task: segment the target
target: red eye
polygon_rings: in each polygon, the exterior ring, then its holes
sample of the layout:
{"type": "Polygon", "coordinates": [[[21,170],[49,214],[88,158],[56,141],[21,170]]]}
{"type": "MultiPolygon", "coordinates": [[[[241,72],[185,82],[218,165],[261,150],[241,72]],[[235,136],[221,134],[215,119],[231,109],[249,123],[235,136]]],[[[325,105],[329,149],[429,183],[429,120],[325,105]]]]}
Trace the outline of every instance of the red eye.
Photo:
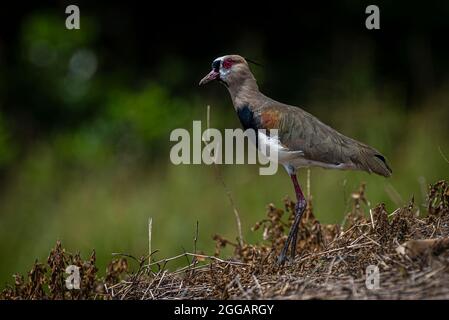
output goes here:
{"type": "Polygon", "coordinates": [[[227,59],[223,61],[222,66],[223,68],[227,69],[231,68],[234,62],[230,59],[227,59]]]}

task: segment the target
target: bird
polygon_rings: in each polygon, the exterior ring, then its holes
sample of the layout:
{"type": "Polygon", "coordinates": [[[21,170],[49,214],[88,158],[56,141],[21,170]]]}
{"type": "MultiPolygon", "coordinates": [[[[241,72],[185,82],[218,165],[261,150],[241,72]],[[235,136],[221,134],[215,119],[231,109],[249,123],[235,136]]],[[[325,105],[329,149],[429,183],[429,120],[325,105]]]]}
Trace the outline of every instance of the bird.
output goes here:
{"type": "Polygon", "coordinates": [[[386,177],[391,176],[392,171],[385,157],[373,147],[346,136],[322,122],[317,118],[301,108],[276,101],[260,92],[256,79],[251,71],[247,60],[242,56],[233,54],[215,58],[212,63],[212,70],[198,82],[201,86],[213,81],[218,81],[226,87],[229,93],[236,113],[244,130],[251,129],[256,130],[258,140],[265,137],[266,132],[273,129],[277,129],[277,136],[273,139],[264,139],[269,144],[276,144],[272,146],[278,151],[278,163],[284,167],[291,179],[296,197],[294,219],[286,241],[277,260],[278,265],[283,265],[287,260],[294,261],[296,253],[298,231],[302,215],[307,206],[305,198],[297,178],[297,173],[301,168],[312,167],[319,167],[331,169],[354,170],[360,170],[386,177]],[[286,256],[290,247],[290,257],[286,256]]]}

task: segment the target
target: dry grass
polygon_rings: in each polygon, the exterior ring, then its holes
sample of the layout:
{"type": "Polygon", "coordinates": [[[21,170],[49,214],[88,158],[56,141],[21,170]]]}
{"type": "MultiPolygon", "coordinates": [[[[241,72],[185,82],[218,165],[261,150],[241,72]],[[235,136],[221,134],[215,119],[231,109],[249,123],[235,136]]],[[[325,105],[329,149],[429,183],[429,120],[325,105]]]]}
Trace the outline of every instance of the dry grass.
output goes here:
{"type": "Polygon", "coordinates": [[[148,256],[138,259],[128,256],[139,263],[138,272],[129,272],[127,259],[123,256],[110,263],[105,277],[98,277],[95,265],[95,253],[85,262],[79,256],[66,253],[59,242],[51,252],[46,265],[35,263],[26,281],[17,275],[14,286],[5,288],[0,298],[9,299],[436,299],[449,298],[449,192],[448,182],[441,181],[429,187],[426,217],[420,217],[412,199],[407,206],[388,213],[382,203],[371,210],[369,215],[364,212],[366,200],[364,186],[352,195],[353,205],[342,226],[338,225],[322,225],[314,218],[311,200],[300,228],[298,243],[299,255],[288,266],[277,267],[275,261],[286,237],[285,233],[291,224],[294,203],[287,199],[282,210],[269,204],[266,218],[253,227],[256,232],[261,232],[265,244],[256,245],[235,243],[216,235],[216,256],[209,256],[197,253],[187,253],[171,258],[149,263],[148,256]],[[64,270],[69,263],[80,267],[82,281],[80,290],[66,290],[64,284],[64,270]],[[380,289],[369,290],[366,285],[366,267],[375,264],[380,270],[380,289]],[[179,270],[171,272],[166,269],[170,262],[179,259],[186,259],[190,262],[179,270]],[[234,246],[233,259],[219,259],[221,249],[225,246],[234,246]]]}

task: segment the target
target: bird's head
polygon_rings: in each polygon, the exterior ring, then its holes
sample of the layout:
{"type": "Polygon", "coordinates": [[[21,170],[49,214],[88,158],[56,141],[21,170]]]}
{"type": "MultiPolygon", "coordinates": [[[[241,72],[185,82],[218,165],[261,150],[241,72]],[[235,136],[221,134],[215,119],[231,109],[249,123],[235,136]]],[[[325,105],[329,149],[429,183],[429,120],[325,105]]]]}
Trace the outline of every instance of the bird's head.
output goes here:
{"type": "Polygon", "coordinates": [[[247,61],[242,57],[238,55],[227,55],[222,57],[216,58],[212,63],[212,70],[200,81],[199,85],[203,85],[214,80],[216,80],[228,87],[241,85],[246,79],[250,79],[255,80],[249,68],[247,61]]]}

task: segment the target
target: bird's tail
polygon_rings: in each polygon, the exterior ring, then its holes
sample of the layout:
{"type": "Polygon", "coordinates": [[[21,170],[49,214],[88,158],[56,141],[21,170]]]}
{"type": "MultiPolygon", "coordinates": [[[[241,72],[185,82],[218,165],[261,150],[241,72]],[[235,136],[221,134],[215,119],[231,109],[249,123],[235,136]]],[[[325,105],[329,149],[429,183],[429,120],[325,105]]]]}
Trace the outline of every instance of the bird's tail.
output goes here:
{"type": "Polygon", "coordinates": [[[391,168],[389,166],[385,157],[375,149],[366,145],[361,145],[359,149],[358,166],[359,164],[360,169],[370,172],[373,172],[382,176],[387,177],[391,176],[392,172],[391,168]]]}

